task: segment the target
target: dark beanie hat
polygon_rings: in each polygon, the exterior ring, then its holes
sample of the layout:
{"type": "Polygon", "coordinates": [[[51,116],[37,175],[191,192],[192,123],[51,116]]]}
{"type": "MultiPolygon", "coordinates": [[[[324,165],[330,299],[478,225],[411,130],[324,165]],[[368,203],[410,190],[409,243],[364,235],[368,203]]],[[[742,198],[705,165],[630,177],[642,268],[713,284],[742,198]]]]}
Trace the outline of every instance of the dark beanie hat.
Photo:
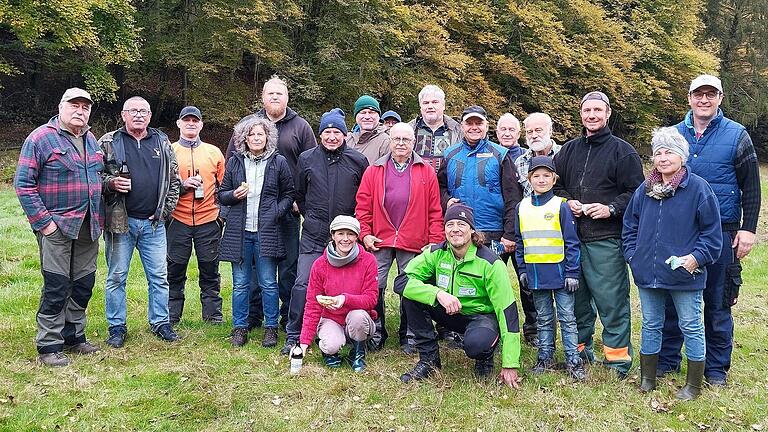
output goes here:
{"type": "Polygon", "coordinates": [[[469,224],[472,229],[475,229],[473,209],[463,204],[458,203],[449,207],[446,212],[444,218],[445,223],[455,219],[461,220],[469,224]]]}
{"type": "Polygon", "coordinates": [[[339,108],[334,108],[329,111],[324,113],[321,118],[319,128],[319,133],[322,133],[325,129],[330,128],[334,128],[339,129],[346,136],[348,132],[345,122],[345,114],[343,110],[339,108]]]}
{"type": "Polygon", "coordinates": [[[364,95],[359,97],[354,106],[354,116],[364,109],[372,109],[380,114],[381,112],[379,103],[376,99],[368,95],[364,95]]]}

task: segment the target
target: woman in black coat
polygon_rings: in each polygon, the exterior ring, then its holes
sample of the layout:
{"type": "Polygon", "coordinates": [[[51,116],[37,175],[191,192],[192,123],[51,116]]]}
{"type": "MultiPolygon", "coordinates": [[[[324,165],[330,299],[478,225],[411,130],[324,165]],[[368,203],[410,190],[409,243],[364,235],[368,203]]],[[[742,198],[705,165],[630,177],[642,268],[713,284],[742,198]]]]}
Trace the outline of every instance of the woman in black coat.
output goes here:
{"type": "Polygon", "coordinates": [[[279,299],[276,275],[278,261],[285,256],[285,249],[280,237],[280,220],[290,211],[294,198],[294,187],[290,168],[285,158],[276,152],[277,130],[268,119],[254,118],[238,123],[234,131],[236,151],[227,162],[219,197],[222,206],[229,206],[226,224],[220,246],[220,260],[232,262],[233,284],[232,312],[233,319],[232,346],[243,346],[247,341],[249,304],[251,288],[251,272],[255,264],[258,274],[257,279],[262,293],[265,330],[262,347],[274,347],[277,343],[277,332],[279,312],[279,299]]]}

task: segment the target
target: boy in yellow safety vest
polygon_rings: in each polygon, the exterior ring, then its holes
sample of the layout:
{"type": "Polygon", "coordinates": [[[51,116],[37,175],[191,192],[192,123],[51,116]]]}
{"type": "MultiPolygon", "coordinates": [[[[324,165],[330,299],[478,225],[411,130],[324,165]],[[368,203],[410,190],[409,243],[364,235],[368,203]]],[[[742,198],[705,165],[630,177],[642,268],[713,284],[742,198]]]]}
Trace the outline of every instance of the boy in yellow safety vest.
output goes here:
{"type": "Polygon", "coordinates": [[[574,311],[574,293],[578,290],[580,267],[579,262],[580,246],[572,213],[563,198],[554,195],[552,189],[557,177],[553,160],[545,155],[532,158],[529,166],[528,179],[533,189],[532,195],[522,200],[517,207],[516,240],[516,257],[521,288],[532,290],[537,313],[538,341],[538,360],[532,371],[538,375],[554,368],[555,338],[555,305],[565,353],[565,367],[569,375],[576,380],[584,380],[588,376],[579,356],[577,327],[574,311]]]}

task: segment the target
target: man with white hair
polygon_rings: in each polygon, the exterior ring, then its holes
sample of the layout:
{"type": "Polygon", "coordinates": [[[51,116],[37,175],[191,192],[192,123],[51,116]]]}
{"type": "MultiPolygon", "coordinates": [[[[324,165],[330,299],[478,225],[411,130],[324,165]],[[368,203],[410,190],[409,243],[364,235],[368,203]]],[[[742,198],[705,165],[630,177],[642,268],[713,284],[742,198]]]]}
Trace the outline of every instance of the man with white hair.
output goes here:
{"type": "Polygon", "coordinates": [[[509,154],[512,160],[515,160],[524,153],[524,149],[519,144],[520,130],[520,122],[512,113],[504,113],[499,118],[496,125],[496,134],[499,144],[509,149],[509,154]]]}
{"type": "Polygon", "coordinates": [[[64,354],[64,350],[80,354],[92,354],[99,349],[86,341],[86,310],[94,287],[100,234],[104,224],[101,196],[101,180],[99,174],[103,169],[103,162],[97,142],[88,125],[93,102],[87,91],[77,88],[69,88],[61,97],[58,114],[32,132],[25,141],[22,147],[14,180],[14,184],[19,201],[37,238],[43,278],[42,292],[36,317],[37,333],[35,340],[39,361],[44,365],[57,367],[69,365],[70,361],[64,354]]]}
{"type": "Polygon", "coordinates": [[[523,197],[527,197],[531,195],[532,189],[527,177],[530,160],[535,156],[547,156],[553,158],[560,151],[561,147],[551,137],[553,126],[552,118],[546,113],[535,112],[527,116],[523,121],[528,149],[520,156],[515,161],[519,175],[519,181],[523,189],[523,197]]]}
{"type": "Polygon", "coordinates": [[[459,122],[444,114],[445,108],[445,93],[441,88],[432,84],[423,87],[417,96],[420,108],[420,115],[409,123],[415,130],[416,140],[414,148],[416,153],[437,171],[440,167],[443,159],[443,151],[450,146],[461,141],[463,134],[462,128],[459,122]]]}
{"type": "MultiPolygon", "coordinates": [[[[692,172],[708,181],[718,199],[722,225],[723,246],[719,259],[714,263],[706,266],[707,272],[706,288],[704,292],[704,313],[706,348],[704,376],[710,385],[723,386],[727,385],[727,374],[731,365],[734,326],[731,307],[737,304],[741,282],[741,267],[740,260],[749,254],[754,244],[761,200],[760,177],[757,156],[751,139],[744,126],[724,116],[720,106],[724,97],[721,79],[711,75],[701,75],[693,80],[689,88],[688,101],[690,108],[684,119],[676,127],[689,144],[689,156],[687,166],[692,172]]],[[[677,324],[677,315],[673,304],[668,297],[662,347],[657,373],[661,375],[679,369],[681,360],[680,350],[683,342],[683,337],[677,324]]]]}

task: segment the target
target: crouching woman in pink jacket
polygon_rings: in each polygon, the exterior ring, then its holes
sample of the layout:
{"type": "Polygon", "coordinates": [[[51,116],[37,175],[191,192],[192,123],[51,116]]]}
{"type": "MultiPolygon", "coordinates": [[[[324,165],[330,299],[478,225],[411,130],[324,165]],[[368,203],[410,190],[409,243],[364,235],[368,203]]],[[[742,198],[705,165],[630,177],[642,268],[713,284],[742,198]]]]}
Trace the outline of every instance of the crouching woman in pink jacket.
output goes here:
{"type": "Polygon", "coordinates": [[[352,347],[349,353],[348,360],[355,372],[362,372],[366,366],[365,359],[366,341],[374,334],[377,315],[375,308],[378,298],[377,265],[375,257],[357,243],[360,231],[359,221],[353,217],[340,215],[335,218],[330,225],[331,239],[322,256],[315,261],[310,273],[306,297],[307,299],[300,338],[300,347],[305,351],[312,342],[316,334],[319,338],[319,347],[323,355],[324,361],[328,367],[337,368],[341,366],[342,358],[339,353],[347,340],[351,341],[352,347]]]}

